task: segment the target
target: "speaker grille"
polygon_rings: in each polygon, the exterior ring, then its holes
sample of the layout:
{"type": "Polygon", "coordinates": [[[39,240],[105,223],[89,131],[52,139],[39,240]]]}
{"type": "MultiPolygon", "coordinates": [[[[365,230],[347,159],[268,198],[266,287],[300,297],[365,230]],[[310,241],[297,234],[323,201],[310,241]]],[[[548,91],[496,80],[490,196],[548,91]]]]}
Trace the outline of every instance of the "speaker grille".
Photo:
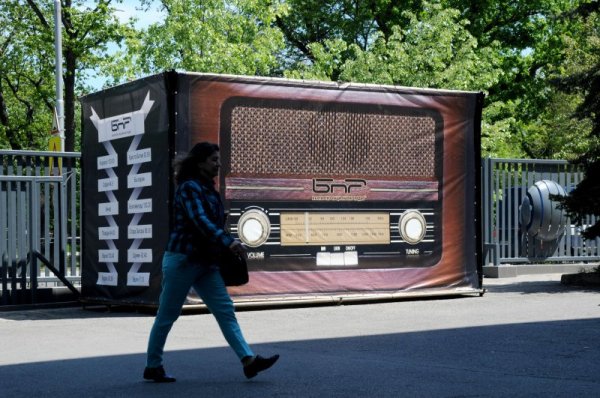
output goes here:
{"type": "Polygon", "coordinates": [[[344,175],[367,176],[387,176],[415,178],[435,178],[435,148],[436,124],[433,117],[418,115],[397,115],[386,113],[366,113],[337,110],[298,109],[252,106],[237,106],[232,108],[230,117],[231,139],[231,170],[232,174],[334,176],[344,175]]]}

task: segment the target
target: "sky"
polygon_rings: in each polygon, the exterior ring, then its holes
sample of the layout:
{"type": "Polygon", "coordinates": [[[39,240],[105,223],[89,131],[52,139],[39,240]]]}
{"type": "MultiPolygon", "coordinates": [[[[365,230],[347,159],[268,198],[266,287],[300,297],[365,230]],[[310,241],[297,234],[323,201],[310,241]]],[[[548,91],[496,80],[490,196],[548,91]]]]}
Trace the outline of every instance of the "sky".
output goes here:
{"type": "Polygon", "coordinates": [[[140,0],[125,0],[120,4],[115,4],[115,8],[118,9],[117,16],[123,23],[134,17],[138,17],[138,20],[136,24],[137,27],[144,27],[159,20],[164,14],[163,12],[159,10],[159,6],[157,1],[151,1],[153,3],[148,11],[141,12],[136,9],[140,7],[140,0]]]}

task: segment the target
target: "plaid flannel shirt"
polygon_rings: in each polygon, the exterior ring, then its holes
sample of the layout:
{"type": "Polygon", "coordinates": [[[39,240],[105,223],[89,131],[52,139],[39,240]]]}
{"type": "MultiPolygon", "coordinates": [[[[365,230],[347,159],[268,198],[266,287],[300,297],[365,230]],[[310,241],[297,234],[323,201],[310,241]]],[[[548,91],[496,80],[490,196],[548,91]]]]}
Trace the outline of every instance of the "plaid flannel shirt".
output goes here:
{"type": "Polygon", "coordinates": [[[214,189],[214,181],[186,180],[177,187],[174,197],[173,222],[166,251],[186,254],[191,262],[207,265],[214,264],[219,253],[233,242],[233,238],[224,230],[225,222],[224,208],[219,193],[214,189]]]}

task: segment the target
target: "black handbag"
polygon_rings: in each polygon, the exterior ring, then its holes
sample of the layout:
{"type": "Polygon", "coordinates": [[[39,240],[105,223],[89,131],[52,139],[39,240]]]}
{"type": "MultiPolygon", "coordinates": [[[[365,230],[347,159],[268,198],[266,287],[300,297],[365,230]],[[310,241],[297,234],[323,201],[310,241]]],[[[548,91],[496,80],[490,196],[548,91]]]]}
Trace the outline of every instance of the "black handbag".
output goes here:
{"type": "MultiPolygon", "coordinates": [[[[221,276],[226,286],[240,286],[248,283],[249,279],[248,271],[246,262],[243,256],[238,255],[227,249],[222,249],[218,257],[218,264],[221,276]]],[[[209,216],[209,218],[216,218],[208,205],[204,195],[200,195],[200,199],[204,210],[209,216]]]]}
{"type": "Polygon", "coordinates": [[[248,283],[249,279],[248,271],[246,261],[242,256],[235,254],[229,250],[223,250],[219,259],[219,271],[226,286],[240,286],[248,283]]]}

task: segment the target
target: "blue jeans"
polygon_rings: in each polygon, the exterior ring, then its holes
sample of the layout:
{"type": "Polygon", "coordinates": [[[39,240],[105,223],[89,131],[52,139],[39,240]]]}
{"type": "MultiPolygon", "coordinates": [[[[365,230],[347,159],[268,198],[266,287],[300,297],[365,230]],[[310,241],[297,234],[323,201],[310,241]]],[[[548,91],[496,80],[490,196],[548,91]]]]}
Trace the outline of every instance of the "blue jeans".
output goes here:
{"type": "Polygon", "coordinates": [[[227,342],[240,359],[254,355],[244,338],[236,318],[233,303],[229,295],[217,267],[206,267],[188,263],[186,255],[172,252],[165,252],[162,265],[162,290],[159,300],[159,308],[149,337],[146,367],[156,367],[161,366],[164,347],[169,331],[180,314],[190,288],[193,287],[206,306],[215,317],[222,332],[227,342]]]}

